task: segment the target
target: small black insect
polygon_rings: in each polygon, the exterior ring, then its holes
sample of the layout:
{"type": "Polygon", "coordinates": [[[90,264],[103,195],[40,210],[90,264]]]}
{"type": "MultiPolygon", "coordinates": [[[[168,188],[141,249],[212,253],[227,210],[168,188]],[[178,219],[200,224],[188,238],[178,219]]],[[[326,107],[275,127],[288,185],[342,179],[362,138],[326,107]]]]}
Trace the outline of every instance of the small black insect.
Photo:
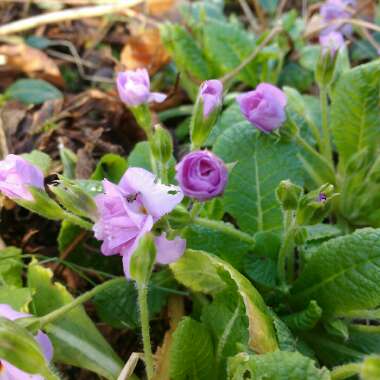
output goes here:
{"type": "Polygon", "coordinates": [[[126,199],[128,203],[132,203],[132,202],[136,201],[138,195],[139,195],[138,191],[137,193],[133,193],[127,196],[126,195],[126,199]]]}

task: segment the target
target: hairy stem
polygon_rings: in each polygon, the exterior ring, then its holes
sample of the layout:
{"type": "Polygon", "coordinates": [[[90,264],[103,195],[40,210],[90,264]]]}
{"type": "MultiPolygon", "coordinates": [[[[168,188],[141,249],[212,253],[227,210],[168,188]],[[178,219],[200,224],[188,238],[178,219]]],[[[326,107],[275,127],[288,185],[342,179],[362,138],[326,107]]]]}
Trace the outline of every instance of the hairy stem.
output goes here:
{"type": "MultiPolygon", "coordinates": [[[[288,256],[293,255],[294,245],[294,225],[293,210],[285,210],[284,213],[284,236],[279,253],[277,266],[278,276],[281,284],[284,289],[286,288],[286,263],[288,256]]],[[[292,270],[289,271],[292,273],[292,270]]]]}
{"type": "Polygon", "coordinates": [[[322,144],[320,147],[321,151],[328,162],[332,164],[332,148],[331,143],[330,132],[328,122],[328,98],[327,91],[325,87],[321,87],[320,90],[321,118],[322,116],[322,144]]]}
{"type": "Polygon", "coordinates": [[[125,277],[119,277],[114,279],[113,279],[96,286],[89,291],[74,299],[72,302],[68,303],[44,316],[37,318],[40,324],[40,328],[47,324],[51,323],[60,318],[73,309],[94,297],[97,294],[114,285],[118,283],[122,283],[127,281],[125,277]]]}
{"type": "Polygon", "coordinates": [[[148,380],[152,380],[154,373],[153,357],[152,352],[150,337],[149,318],[148,305],[147,300],[148,288],[146,284],[141,284],[137,283],[138,299],[139,308],[140,312],[140,321],[143,341],[144,355],[147,377],[148,380]]]}

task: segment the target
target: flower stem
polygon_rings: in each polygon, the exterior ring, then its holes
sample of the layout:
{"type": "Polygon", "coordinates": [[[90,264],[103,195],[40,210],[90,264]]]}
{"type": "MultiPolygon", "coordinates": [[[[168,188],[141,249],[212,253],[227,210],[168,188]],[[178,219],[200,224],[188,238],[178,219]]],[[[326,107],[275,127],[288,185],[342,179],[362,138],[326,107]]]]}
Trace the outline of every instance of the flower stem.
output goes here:
{"type": "Polygon", "coordinates": [[[297,145],[313,157],[315,164],[311,166],[315,173],[313,177],[317,184],[317,185],[321,185],[327,182],[332,184],[336,184],[336,177],[334,169],[332,163],[329,161],[322,155],[318,152],[306,141],[299,135],[296,135],[294,138],[297,145]]]}
{"type": "Polygon", "coordinates": [[[343,365],[342,365],[335,368],[331,371],[331,379],[334,380],[341,380],[349,378],[359,373],[361,368],[361,364],[359,363],[351,363],[343,365]]]}
{"type": "Polygon", "coordinates": [[[73,309],[94,297],[97,294],[114,285],[118,283],[122,283],[127,281],[125,277],[118,277],[108,281],[96,286],[89,291],[74,299],[72,302],[68,303],[44,316],[37,318],[40,324],[40,328],[47,324],[51,323],[60,318],[73,309]]]}
{"type": "Polygon", "coordinates": [[[284,236],[279,253],[277,267],[278,275],[281,285],[285,289],[286,287],[286,260],[289,255],[293,254],[294,246],[294,222],[292,212],[292,210],[285,210],[284,213],[284,236]]]}
{"type": "Polygon", "coordinates": [[[320,147],[321,151],[328,162],[332,164],[332,151],[330,133],[328,122],[328,98],[327,91],[325,87],[321,87],[320,90],[321,118],[322,116],[322,144],[320,147]]]}
{"type": "Polygon", "coordinates": [[[150,338],[149,321],[149,317],[147,297],[148,287],[146,284],[142,283],[143,284],[137,283],[138,299],[139,308],[140,312],[140,321],[143,340],[144,355],[147,377],[148,380],[152,380],[154,373],[153,358],[150,338]]]}
{"type": "Polygon", "coordinates": [[[205,218],[196,217],[193,221],[195,224],[213,229],[219,231],[248,243],[255,245],[255,238],[249,234],[244,232],[237,229],[232,225],[221,221],[210,220],[205,218]]]}

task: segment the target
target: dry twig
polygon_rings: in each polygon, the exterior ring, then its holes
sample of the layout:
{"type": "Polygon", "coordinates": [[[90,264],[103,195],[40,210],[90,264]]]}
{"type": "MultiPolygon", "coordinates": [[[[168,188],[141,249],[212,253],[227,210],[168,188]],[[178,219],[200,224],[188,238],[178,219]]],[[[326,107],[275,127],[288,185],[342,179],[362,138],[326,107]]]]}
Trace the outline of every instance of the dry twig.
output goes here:
{"type": "Polygon", "coordinates": [[[21,32],[44,25],[61,22],[63,21],[74,20],[92,17],[97,17],[122,11],[128,8],[141,4],[144,0],[125,0],[123,1],[106,5],[83,7],[79,8],[67,9],[60,11],[52,12],[16,21],[2,26],[0,26],[0,36],[21,32]]]}

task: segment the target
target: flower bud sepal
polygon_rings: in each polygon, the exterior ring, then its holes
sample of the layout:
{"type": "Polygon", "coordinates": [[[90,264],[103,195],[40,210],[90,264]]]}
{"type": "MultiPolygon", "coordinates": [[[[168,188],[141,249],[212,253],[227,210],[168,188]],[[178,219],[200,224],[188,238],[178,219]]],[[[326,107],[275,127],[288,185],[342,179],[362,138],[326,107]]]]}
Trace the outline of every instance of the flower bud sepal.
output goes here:
{"type": "Polygon", "coordinates": [[[207,117],[204,117],[203,103],[202,99],[198,96],[193,113],[190,124],[191,148],[193,150],[199,149],[203,146],[216,122],[220,111],[220,106],[216,107],[207,117]]]}
{"type": "Polygon", "coordinates": [[[328,214],[330,210],[331,201],[340,194],[334,192],[334,186],[330,184],[325,184],[318,189],[310,192],[302,196],[299,202],[298,208],[296,212],[296,221],[298,225],[313,225],[322,222],[323,220],[328,214]]]}
{"type": "Polygon", "coordinates": [[[133,114],[135,118],[138,125],[143,129],[146,134],[148,138],[148,140],[151,140],[152,134],[152,119],[151,112],[149,108],[148,104],[144,103],[144,104],[129,108],[133,114]]]}
{"type": "Polygon", "coordinates": [[[33,197],[32,201],[21,199],[14,199],[15,202],[21,206],[39,215],[51,220],[63,220],[65,212],[55,201],[50,198],[46,192],[38,188],[29,185],[28,189],[33,197]]]}
{"type": "Polygon", "coordinates": [[[330,54],[330,51],[325,51],[322,47],[316,66],[315,75],[315,79],[320,88],[325,88],[330,85],[334,78],[336,67],[337,58],[338,56],[338,52],[335,52],[335,54],[330,54]]]}
{"type": "Polygon", "coordinates": [[[284,210],[296,210],[298,206],[299,200],[303,193],[303,189],[301,187],[294,184],[289,180],[285,180],[280,182],[280,183],[276,190],[276,195],[279,202],[284,210]]]}
{"type": "Polygon", "coordinates": [[[130,272],[130,277],[139,284],[148,284],[156,259],[156,249],[153,236],[151,233],[146,233],[140,240],[137,248],[132,255],[129,268],[130,272]]]}

